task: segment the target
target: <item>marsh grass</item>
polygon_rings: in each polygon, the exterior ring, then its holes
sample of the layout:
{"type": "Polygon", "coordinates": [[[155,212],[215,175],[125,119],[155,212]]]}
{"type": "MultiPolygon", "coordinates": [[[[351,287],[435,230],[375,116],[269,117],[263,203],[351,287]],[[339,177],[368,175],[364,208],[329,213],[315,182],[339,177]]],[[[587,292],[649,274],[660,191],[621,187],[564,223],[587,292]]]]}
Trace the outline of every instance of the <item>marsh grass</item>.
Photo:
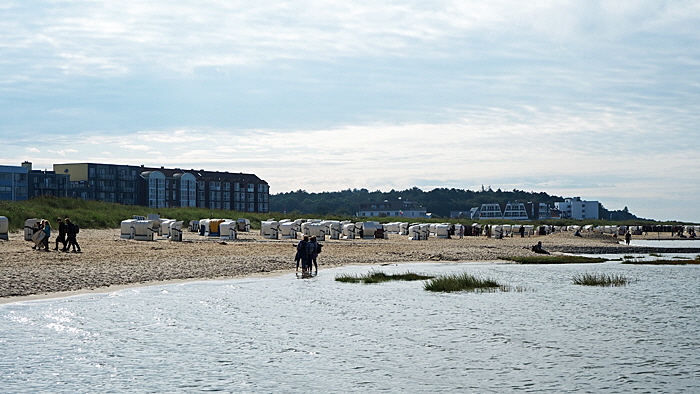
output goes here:
{"type": "Polygon", "coordinates": [[[602,263],[609,260],[602,258],[595,258],[580,256],[558,255],[551,255],[547,256],[514,256],[500,257],[500,259],[512,261],[522,264],[564,264],[587,263],[602,263]]]}
{"type": "Polygon", "coordinates": [[[504,286],[492,279],[485,279],[476,277],[466,273],[460,273],[458,274],[453,274],[440,276],[432,279],[424,284],[424,289],[428,291],[439,292],[473,291],[492,291],[503,290],[507,291],[504,286]]]}
{"type": "Polygon", "coordinates": [[[632,281],[622,275],[616,274],[583,273],[575,275],[572,279],[574,284],[580,285],[593,286],[625,286],[632,281]]]}
{"type": "Polygon", "coordinates": [[[408,272],[401,274],[389,274],[379,271],[372,271],[363,275],[342,274],[336,275],[335,280],[344,283],[362,283],[369,284],[400,280],[407,281],[427,280],[435,277],[432,276],[422,275],[414,273],[408,272]]]}

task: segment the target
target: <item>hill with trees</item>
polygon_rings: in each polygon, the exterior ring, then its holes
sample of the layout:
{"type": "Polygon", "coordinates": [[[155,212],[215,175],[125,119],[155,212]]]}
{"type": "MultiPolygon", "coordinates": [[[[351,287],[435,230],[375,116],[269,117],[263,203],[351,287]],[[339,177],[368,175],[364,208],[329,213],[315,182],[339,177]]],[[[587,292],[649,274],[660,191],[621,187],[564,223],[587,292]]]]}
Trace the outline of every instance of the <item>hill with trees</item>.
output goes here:
{"type": "MultiPolygon", "coordinates": [[[[392,201],[400,198],[423,206],[435,217],[448,218],[451,211],[468,211],[474,207],[478,207],[485,203],[531,202],[536,203],[546,203],[553,207],[556,201],[564,201],[564,197],[548,194],[544,192],[528,192],[520,190],[505,191],[482,186],[481,190],[476,191],[451,188],[438,188],[428,191],[424,191],[417,187],[398,191],[393,189],[389,192],[375,191],[371,192],[366,189],[350,189],[334,192],[311,193],[301,190],[272,195],[270,199],[270,211],[301,214],[332,215],[352,216],[357,212],[361,203],[387,200],[392,201]]],[[[622,211],[609,211],[601,205],[600,219],[631,220],[640,219],[627,211],[627,207],[622,211]]]]}

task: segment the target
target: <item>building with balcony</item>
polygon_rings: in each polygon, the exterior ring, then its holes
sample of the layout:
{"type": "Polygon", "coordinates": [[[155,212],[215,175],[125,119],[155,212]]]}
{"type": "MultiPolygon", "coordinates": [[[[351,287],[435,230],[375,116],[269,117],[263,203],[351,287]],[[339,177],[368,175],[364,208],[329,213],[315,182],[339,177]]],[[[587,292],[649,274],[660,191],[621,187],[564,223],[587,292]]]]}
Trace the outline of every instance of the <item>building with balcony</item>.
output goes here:
{"type": "Polygon", "coordinates": [[[389,217],[412,218],[428,218],[431,216],[425,208],[415,203],[399,199],[394,201],[371,202],[360,204],[360,208],[357,214],[358,217],[389,217]]]}
{"type": "Polygon", "coordinates": [[[566,198],[564,202],[555,202],[555,208],[561,212],[561,219],[574,219],[578,220],[591,219],[600,219],[600,205],[598,201],[585,201],[580,199],[580,197],[575,197],[571,198],[566,198]]]}
{"type": "Polygon", "coordinates": [[[19,201],[27,200],[29,197],[28,190],[28,168],[25,166],[8,166],[0,165],[0,200],[19,201]]]}
{"type": "Polygon", "coordinates": [[[153,208],[170,207],[192,207],[265,213],[269,212],[269,185],[254,174],[249,174],[174,168],[135,166],[92,163],[54,164],[54,172],[70,174],[70,189],[67,196],[83,199],[112,202],[128,205],[141,205],[153,208]]]}

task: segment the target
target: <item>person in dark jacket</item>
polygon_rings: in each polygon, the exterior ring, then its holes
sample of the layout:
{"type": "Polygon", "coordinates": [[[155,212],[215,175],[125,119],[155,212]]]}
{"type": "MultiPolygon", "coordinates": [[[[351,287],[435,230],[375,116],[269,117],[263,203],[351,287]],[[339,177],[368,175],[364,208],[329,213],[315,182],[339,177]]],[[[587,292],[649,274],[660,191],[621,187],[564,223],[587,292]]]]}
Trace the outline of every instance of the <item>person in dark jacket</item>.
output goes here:
{"type": "Polygon", "coordinates": [[[58,225],[58,235],[55,241],[55,246],[54,250],[58,250],[58,246],[60,242],[64,245],[60,250],[66,252],[67,241],[66,237],[67,233],[67,226],[60,217],[57,219],[58,225]]]}
{"type": "Polygon", "coordinates": [[[67,234],[68,244],[65,251],[69,251],[72,246],[72,251],[75,252],[81,253],[81,249],[77,241],[78,226],[71,222],[70,218],[64,218],[67,226],[67,234]]]}
{"type": "Polygon", "coordinates": [[[310,274],[315,265],[315,271],[317,274],[318,270],[317,260],[318,254],[318,244],[316,236],[312,236],[309,241],[309,243],[307,246],[307,257],[309,261],[309,272],[310,274]]]}
{"type": "Polygon", "coordinates": [[[309,261],[307,253],[307,247],[309,239],[308,235],[304,235],[302,240],[297,244],[297,253],[294,259],[298,258],[302,264],[302,275],[305,275],[309,269],[309,261]]]}

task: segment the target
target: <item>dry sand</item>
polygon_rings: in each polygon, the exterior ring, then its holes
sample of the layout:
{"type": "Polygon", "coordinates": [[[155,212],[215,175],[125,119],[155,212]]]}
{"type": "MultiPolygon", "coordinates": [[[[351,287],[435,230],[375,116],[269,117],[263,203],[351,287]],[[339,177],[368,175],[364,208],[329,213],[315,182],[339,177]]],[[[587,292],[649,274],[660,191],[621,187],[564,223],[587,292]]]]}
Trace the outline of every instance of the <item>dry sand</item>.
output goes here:
{"type": "MultiPolygon", "coordinates": [[[[120,229],[99,230],[81,229],[78,239],[83,253],[65,253],[53,250],[55,237],[51,237],[51,250],[47,252],[32,250],[30,242],[24,241],[22,232],[10,233],[10,241],[0,241],[0,302],[14,302],[21,296],[53,294],[63,292],[94,290],[109,291],[116,286],[155,284],[163,281],[231,278],[258,274],[269,275],[294,270],[295,240],[271,240],[262,238],[258,232],[239,233],[239,240],[224,241],[202,237],[194,233],[183,232],[183,242],[172,242],[164,239],[148,242],[120,239],[120,229]]],[[[386,239],[326,240],[319,260],[319,269],[347,265],[435,261],[498,261],[504,256],[534,256],[529,247],[541,240],[545,249],[554,252],[577,253],[611,253],[640,252],[639,248],[632,248],[617,244],[617,240],[608,235],[584,233],[583,237],[575,237],[570,231],[543,236],[492,239],[481,237],[468,237],[451,239],[433,238],[423,241],[409,241],[407,237],[392,234],[386,239]]]]}

